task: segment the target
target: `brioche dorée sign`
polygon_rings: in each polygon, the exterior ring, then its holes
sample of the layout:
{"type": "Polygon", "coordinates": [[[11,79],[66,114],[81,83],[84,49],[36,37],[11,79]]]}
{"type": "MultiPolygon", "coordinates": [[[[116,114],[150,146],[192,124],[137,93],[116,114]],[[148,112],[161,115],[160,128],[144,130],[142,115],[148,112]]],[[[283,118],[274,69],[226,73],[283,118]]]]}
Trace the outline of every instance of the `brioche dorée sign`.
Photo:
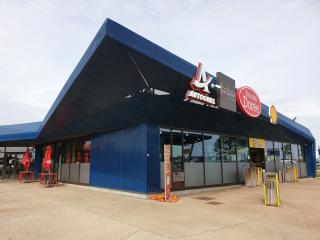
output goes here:
{"type": "Polygon", "coordinates": [[[237,89],[236,97],[236,101],[238,106],[241,111],[242,112],[247,116],[255,118],[259,116],[261,113],[261,103],[259,98],[257,94],[252,88],[246,86],[237,89]]]}

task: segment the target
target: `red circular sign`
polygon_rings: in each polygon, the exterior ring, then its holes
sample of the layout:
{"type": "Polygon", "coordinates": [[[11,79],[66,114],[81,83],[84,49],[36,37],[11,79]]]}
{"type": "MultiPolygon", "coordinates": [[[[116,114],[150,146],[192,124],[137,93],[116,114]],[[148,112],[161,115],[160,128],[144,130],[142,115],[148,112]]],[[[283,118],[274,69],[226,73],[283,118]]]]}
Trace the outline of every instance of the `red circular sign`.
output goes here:
{"type": "Polygon", "coordinates": [[[259,98],[255,91],[251,88],[246,86],[237,89],[236,98],[237,104],[241,111],[247,116],[256,118],[257,117],[261,114],[261,103],[259,98]]]}

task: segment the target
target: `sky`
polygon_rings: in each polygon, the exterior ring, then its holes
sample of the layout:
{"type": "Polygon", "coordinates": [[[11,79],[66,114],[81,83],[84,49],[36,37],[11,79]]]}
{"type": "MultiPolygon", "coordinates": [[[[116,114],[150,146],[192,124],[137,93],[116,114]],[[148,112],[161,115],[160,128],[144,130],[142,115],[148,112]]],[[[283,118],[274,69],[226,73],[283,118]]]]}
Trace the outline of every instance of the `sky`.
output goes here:
{"type": "Polygon", "coordinates": [[[263,103],[270,105],[274,104],[278,111],[291,118],[297,117],[297,121],[310,129],[320,146],[320,0],[311,0],[253,1],[249,0],[235,1],[174,0],[140,1],[57,0],[53,1],[39,0],[30,1],[16,0],[0,0],[0,125],[42,120],[88,46],[106,18],[110,18],[179,56],[194,64],[202,62],[210,73],[222,72],[235,79],[237,87],[246,85],[254,88],[263,103]]]}

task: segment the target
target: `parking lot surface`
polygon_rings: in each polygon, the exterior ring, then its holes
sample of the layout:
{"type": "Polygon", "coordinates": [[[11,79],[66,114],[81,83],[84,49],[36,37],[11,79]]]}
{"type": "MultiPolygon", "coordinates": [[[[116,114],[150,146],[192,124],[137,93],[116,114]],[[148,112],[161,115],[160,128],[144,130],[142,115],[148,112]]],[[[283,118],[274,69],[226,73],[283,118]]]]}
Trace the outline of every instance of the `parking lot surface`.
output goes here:
{"type": "Polygon", "coordinates": [[[20,184],[16,181],[0,181],[0,239],[53,239],[57,240],[71,239],[161,239],[273,239],[320,239],[320,179],[303,179],[296,183],[280,183],[281,207],[265,207],[263,203],[263,187],[250,188],[242,187],[205,192],[180,197],[179,201],[175,203],[164,203],[123,196],[71,186],[61,186],[50,188],[39,188],[37,183],[20,184]]]}

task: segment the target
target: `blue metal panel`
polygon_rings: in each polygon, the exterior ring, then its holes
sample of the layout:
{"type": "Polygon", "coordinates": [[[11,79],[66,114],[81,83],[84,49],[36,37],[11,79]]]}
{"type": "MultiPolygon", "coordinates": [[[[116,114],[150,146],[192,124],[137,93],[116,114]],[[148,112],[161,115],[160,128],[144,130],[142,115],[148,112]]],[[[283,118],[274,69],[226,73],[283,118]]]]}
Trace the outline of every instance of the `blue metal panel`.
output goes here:
{"type": "Polygon", "coordinates": [[[34,122],[30,123],[27,123],[10,125],[6,125],[0,126],[0,142],[6,141],[25,140],[36,139],[38,130],[40,126],[41,122],[34,122]]]}
{"type": "Polygon", "coordinates": [[[36,145],[38,146],[35,146],[35,161],[33,169],[34,175],[36,178],[41,171],[41,164],[43,157],[43,152],[42,147],[44,146],[40,145],[36,145]]]}
{"type": "Polygon", "coordinates": [[[158,125],[147,124],[147,155],[148,153],[147,162],[147,192],[159,192],[160,190],[160,129],[158,125]]]}
{"type": "Polygon", "coordinates": [[[315,142],[311,142],[307,144],[306,149],[306,154],[307,168],[308,176],[315,177],[316,175],[316,157],[315,142]]]}
{"type": "Polygon", "coordinates": [[[110,188],[130,191],[141,192],[145,193],[147,191],[146,186],[146,159],[147,155],[146,151],[147,147],[146,134],[146,125],[143,124],[138,126],[98,135],[92,139],[91,152],[90,177],[89,185],[93,186],[110,188]]]}

